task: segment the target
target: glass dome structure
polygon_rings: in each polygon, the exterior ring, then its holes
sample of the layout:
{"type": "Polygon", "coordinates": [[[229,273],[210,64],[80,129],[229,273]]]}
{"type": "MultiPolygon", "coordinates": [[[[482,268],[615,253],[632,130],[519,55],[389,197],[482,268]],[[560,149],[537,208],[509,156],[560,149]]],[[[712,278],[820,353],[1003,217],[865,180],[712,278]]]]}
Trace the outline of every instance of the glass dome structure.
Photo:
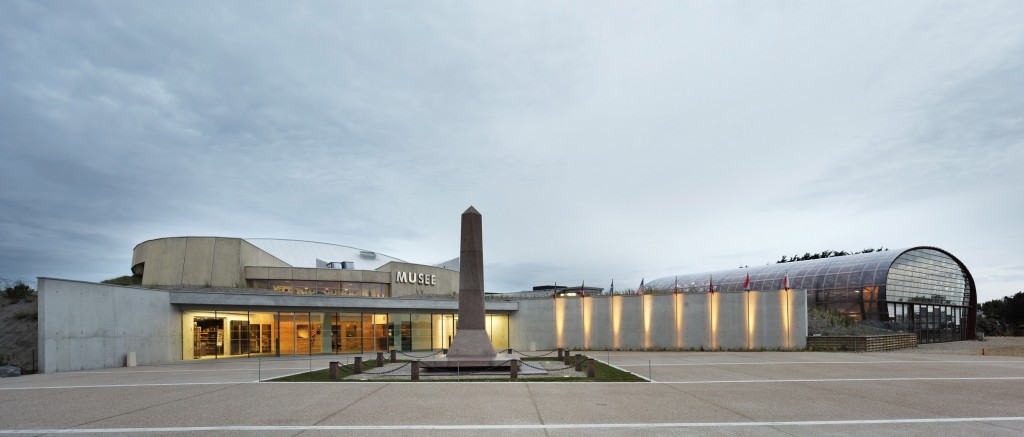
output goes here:
{"type": "Polygon", "coordinates": [[[717,292],[743,292],[745,277],[750,276],[750,290],[779,290],[783,288],[783,280],[788,274],[789,288],[807,290],[809,305],[835,309],[856,319],[877,321],[889,328],[918,334],[920,342],[952,341],[973,338],[977,304],[975,283],[968,269],[954,255],[935,247],[922,246],[916,247],[736,269],[665,277],[650,281],[648,287],[659,291],[708,292],[711,282],[717,292]]]}

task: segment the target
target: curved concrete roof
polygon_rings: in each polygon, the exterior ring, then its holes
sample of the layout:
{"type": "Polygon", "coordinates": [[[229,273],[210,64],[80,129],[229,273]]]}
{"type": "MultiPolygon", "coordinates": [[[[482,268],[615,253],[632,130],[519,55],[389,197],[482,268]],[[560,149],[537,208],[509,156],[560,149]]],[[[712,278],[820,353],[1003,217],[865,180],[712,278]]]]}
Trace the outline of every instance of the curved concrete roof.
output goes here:
{"type": "Polygon", "coordinates": [[[300,267],[313,268],[318,267],[316,262],[318,259],[327,262],[339,262],[348,261],[354,263],[354,268],[360,270],[374,270],[392,261],[402,262],[406,261],[379,253],[373,251],[334,244],[295,240],[258,238],[242,238],[247,242],[268,253],[294,267],[300,267]]]}

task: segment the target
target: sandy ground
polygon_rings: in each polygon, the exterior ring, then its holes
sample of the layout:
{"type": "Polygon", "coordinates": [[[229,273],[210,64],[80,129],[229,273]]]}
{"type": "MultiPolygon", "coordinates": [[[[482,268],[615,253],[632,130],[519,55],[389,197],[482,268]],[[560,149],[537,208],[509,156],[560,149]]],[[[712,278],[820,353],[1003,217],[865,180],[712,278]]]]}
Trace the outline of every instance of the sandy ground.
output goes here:
{"type": "Polygon", "coordinates": [[[37,314],[37,305],[35,301],[27,302],[23,301],[15,304],[4,298],[0,298],[0,361],[4,361],[11,365],[20,367],[25,371],[31,371],[34,367],[34,354],[37,347],[37,335],[38,325],[36,320],[30,316],[24,318],[25,314],[33,315],[37,314]]]}
{"type": "Polygon", "coordinates": [[[894,352],[901,353],[924,354],[969,355],[983,355],[984,349],[984,355],[1024,357],[1024,337],[986,337],[984,341],[964,341],[926,344],[921,344],[916,348],[906,349],[894,352]]]}

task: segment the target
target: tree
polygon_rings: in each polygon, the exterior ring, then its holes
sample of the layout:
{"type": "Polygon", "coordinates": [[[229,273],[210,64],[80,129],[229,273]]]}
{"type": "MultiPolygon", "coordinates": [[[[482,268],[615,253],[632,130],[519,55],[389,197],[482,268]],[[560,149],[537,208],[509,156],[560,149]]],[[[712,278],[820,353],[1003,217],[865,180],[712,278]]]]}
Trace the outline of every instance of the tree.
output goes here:
{"type": "Polygon", "coordinates": [[[834,257],[867,253],[871,253],[879,251],[888,251],[883,247],[876,249],[870,248],[855,252],[848,252],[844,250],[835,251],[833,250],[827,250],[817,253],[812,254],[808,252],[801,256],[799,255],[794,255],[790,258],[785,255],[776,263],[783,263],[801,261],[827,258],[834,257]]]}
{"type": "Polygon", "coordinates": [[[1013,334],[1024,330],[1024,292],[1019,292],[1014,295],[992,300],[979,305],[984,317],[978,320],[978,328],[988,333],[987,329],[991,329],[993,324],[997,326],[996,333],[1006,328],[1008,334],[1013,334]]]}

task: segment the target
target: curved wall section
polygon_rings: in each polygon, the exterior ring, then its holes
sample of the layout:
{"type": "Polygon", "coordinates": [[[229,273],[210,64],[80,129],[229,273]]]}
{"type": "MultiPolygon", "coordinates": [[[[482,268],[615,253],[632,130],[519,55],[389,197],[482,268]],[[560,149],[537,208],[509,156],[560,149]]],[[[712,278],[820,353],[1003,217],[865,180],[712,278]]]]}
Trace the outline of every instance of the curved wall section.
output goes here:
{"type": "Polygon", "coordinates": [[[909,302],[964,306],[969,305],[970,289],[968,278],[969,273],[964,269],[949,255],[935,249],[926,248],[909,250],[901,254],[891,265],[888,272],[886,298],[887,302],[909,302]]]}
{"type": "Polygon", "coordinates": [[[171,237],[149,240],[139,244],[134,248],[132,268],[133,273],[142,276],[142,285],[151,286],[177,286],[181,285],[227,287],[245,287],[244,267],[251,265],[275,267],[290,267],[287,263],[239,238],[207,237],[171,237]]]}
{"type": "Polygon", "coordinates": [[[948,252],[932,247],[920,247],[903,251],[890,265],[885,283],[884,293],[875,319],[883,322],[891,329],[917,333],[920,342],[941,342],[975,338],[976,290],[973,279],[966,267],[948,252]]]}

